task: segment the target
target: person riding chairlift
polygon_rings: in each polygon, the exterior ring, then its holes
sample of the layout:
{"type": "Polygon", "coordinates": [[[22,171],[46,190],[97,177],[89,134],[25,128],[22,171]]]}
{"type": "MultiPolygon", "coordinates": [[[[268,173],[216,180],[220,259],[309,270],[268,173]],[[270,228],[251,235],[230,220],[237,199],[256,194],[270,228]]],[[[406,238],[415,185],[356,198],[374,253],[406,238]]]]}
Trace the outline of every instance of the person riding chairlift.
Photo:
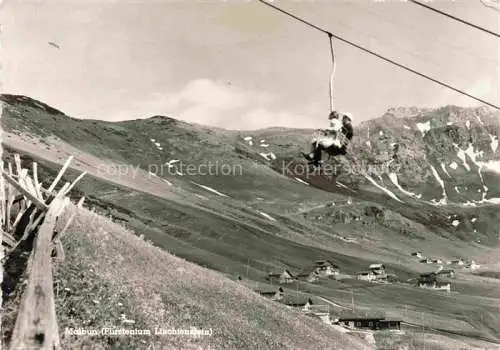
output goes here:
{"type": "Polygon", "coordinates": [[[329,115],[330,126],[327,130],[323,130],[323,137],[315,138],[313,141],[310,154],[302,154],[315,166],[319,166],[322,156],[322,152],[325,151],[331,156],[346,155],[347,153],[346,149],[353,136],[352,115],[348,112],[340,114],[333,110],[329,115]]]}

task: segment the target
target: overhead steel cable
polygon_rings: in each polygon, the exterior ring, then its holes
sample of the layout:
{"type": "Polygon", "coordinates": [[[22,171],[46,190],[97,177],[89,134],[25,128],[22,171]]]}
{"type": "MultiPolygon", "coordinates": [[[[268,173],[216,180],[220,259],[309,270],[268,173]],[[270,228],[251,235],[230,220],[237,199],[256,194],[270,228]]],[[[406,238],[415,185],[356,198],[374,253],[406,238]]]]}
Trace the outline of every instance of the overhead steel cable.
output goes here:
{"type": "Polygon", "coordinates": [[[437,9],[416,0],[407,0],[412,3],[420,6],[445,16],[454,20],[472,27],[492,35],[498,38],[500,38],[500,34],[497,33],[489,30],[485,28],[466,21],[457,17],[437,9]]]}
{"type": "Polygon", "coordinates": [[[361,46],[340,36],[336,35],[305,20],[293,14],[263,0],[257,0],[257,1],[270,7],[315,29],[329,36],[337,39],[356,48],[403,69],[438,84],[451,90],[485,104],[498,110],[500,110],[500,106],[494,104],[454,87],[449,84],[432,77],[408,67],[382,55],[361,46]]]}
{"type": "Polygon", "coordinates": [[[431,36],[421,29],[394,19],[384,16],[377,12],[368,9],[352,2],[347,2],[348,5],[355,8],[357,10],[371,15],[377,17],[386,22],[392,24],[401,28],[409,29],[423,35],[428,39],[434,40],[449,47],[466,54],[472,57],[483,60],[490,64],[499,65],[498,61],[479,55],[461,46],[455,45],[442,38],[438,37],[434,35],[431,36]]]}

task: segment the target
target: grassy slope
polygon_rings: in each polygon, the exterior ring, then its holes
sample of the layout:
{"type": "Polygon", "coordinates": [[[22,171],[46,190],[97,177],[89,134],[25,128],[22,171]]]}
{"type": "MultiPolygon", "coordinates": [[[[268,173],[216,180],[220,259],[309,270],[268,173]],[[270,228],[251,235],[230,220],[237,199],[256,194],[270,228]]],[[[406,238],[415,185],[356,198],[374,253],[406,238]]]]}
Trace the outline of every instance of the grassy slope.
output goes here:
{"type": "Polygon", "coordinates": [[[63,348],[83,348],[87,346],[94,348],[144,348],[148,345],[189,348],[196,346],[223,348],[239,348],[268,349],[272,348],[363,349],[368,347],[353,337],[343,335],[314,320],[265,299],[242,285],[228,279],[219,273],[205,269],[169,254],[146,243],[121,227],[85,210],[80,210],[75,223],[70,227],[65,243],[67,260],[57,268],[55,276],[58,293],[56,301],[60,329],[83,326],[87,328],[116,327],[155,329],[153,327],[172,328],[187,328],[194,327],[213,330],[213,336],[198,337],[182,336],[91,337],[63,336],[63,348]],[[121,314],[136,322],[133,326],[124,326],[119,319],[121,314]]]}
{"type": "MultiPolygon", "coordinates": [[[[239,178],[206,176],[195,180],[235,197],[231,199],[219,197],[194,186],[184,177],[167,178],[184,189],[186,195],[183,201],[154,197],[137,190],[127,189],[89,176],[78,186],[78,190],[91,196],[89,204],[120,219],[138,234],[143,234],[157,246],[202,265],[233,275],[239,274],[261,283],[269,269],[288,267],[295,272],[309,265],[315,259],[330,258],[340,265],[342,272],[354,273],[365,268],[370,263],[379,261],[388,264],[391,270],[404,278],[436,268],[418,265],[408,256],[411,251],[419,249],[432,256],[447,257],[481,257],[487,248],[468,243],[468,236],[460,240],[453,238],[468,231],[467,227],[451,228],[447,222],[445,209],[418,205],[400,205],[377,193],[365,192],[354,198],[355,205],[335,208],[329,213],[319,209],[310,211],[304,216],[293,212],[328,202],[345,203],[350,194],[335,189],[334,193],[317,190],[285,179],[262,166],[254,167],[251,154],[239,159],[240,152],[229,153],[228,162],[241,161],[249,171],[239,178]],[[367,207],[380,204],[387,209],[387,220],[380,221],[363,213],[367,207]],[[353,214],[363,217],[360,222],[327,221],[327,217],[342,214],[353,214]],[[354,236],[360,239],[358,244],[340,241],[337,236],[354,236]],[[266,219],[255,211],[262,210],[276,218],[276,222],[266,219]],[[193,193],[203,194],[208,200],[197,200],[193,193]]],[[[433,298],[436,293],[419,291],[413,288],[393,286],[367,289],[355,282],[336,283],[323,281],[318,285],[301,284],[298,289],[310,291],[348,305],[351,300],[350,290],[361,290],[357,305],[365,308],[382,307],[401,316],[399,304],[403,301],[390,296],[404,295],[404,303],[414,305],[415,311],[427,318],[436,318],[438,314],[453,327],[465,317],[485,336],[492,336],[491,329],[500,325],[497,318],[478,319],[473,315],[456,315],[454,303],[440,304],[421,302],[433,298]]],[[[65,128],[60,128],[46,122],[53,117],[30,108],[26,113],[34,117],[23,122],[36,122],[31,131],[50,129],[53,133],[74,143],[84,151],[119,160],[136,161],[125,156],[133,149],[124,143],[124,136],[112,136],[112,130],[103,131],[102,124],[88,121],[85,128],[81,128],[78,121],[65,119],[57,122],[64,123],[65,128]]],[[[232,133],[197,130],[196,137],[208,138],[208,143],[224,143],[215,151],[210,151],[212,159],[221,159],[220,151],[229,145],[241,151],[251,152],[247,146],[232,133]]],[[[144,150],[151,149],[148,133],[158,130],[179,133],[179,129],[155,128],[134,121],[133,128],[147,128],[133,137],[142,141],[136,148],[141,150],[142,165],[157,161],[144,150]]],[[[474,300],[474,294],[492,293],[491,288],[475,290],[468,285],[463,295],[453,295],[452,300],[472,307],[476,305],[489,313],[494,312],[495,304],[487,306],[485,300],[474,300]]],[[[498,218],[498,212],[490,210],[487,214],[476,208],[469,209],[454,209],[465,216],[471,213],[480,214],[485,218],[477,224],[489,224],[498,218]]],[[[46,161],[41,163],[48,181],[54,174],[54,164],[46,161]]],[[[189,154],[189,145],[181,141],[170,147],[169,152],[185,148],[189,154]]],[[[286,138],[287,130],[283,139],[283,150],[287,151],[286,138]]],[[[108,129],[125,127],[109,123],[108,129]]],[[[158,119],[147,123],[159,123],[167,119],[158,119]]],[[[69,179],[76,177],[76,173],[70,174],[69,179]]],[[[170,159],[170,153],[161,160],[170,159]]]]}

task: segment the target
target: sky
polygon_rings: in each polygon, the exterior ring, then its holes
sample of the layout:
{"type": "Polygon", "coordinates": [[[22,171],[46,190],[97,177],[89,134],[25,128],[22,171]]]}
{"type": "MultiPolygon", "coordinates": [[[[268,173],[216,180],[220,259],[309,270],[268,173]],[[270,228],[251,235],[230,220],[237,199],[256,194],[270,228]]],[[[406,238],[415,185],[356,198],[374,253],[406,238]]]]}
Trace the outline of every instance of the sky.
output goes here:
{"type": "MultiPolygon", "coordinates": [[[[42,101],[73,117],[116,121],[166,115],[186,121],[232,129],[254,129],[275,126],[317,128],[325,125],[330,106],[329,87],[331,63],[328,37],[254,0],[218,0],[110,1],[106,0],[26,1],[4,0],[0,10],[1,35],[2,93],[22,94],[42,101]],[[60,48],[53,47],[49,42],[55,42],[60,48]]],[[[336,34],[396,61],[496,104],[500,103],[500,39],[410,3],[399,1],[351,0],[274,0],[274,4],[336,34]]],[[[401,69],[334,39],[337,64],[334,82],[334,109],[351,112],[355,123],[381,116],[388,108],[402,106],[437,107],[445,105],[478,106],[477,102],[401,69]]],[[[429,5],[495,32],[500,32],[499,12],[485,6],[478,0],[434,0],[429,5]]]]}

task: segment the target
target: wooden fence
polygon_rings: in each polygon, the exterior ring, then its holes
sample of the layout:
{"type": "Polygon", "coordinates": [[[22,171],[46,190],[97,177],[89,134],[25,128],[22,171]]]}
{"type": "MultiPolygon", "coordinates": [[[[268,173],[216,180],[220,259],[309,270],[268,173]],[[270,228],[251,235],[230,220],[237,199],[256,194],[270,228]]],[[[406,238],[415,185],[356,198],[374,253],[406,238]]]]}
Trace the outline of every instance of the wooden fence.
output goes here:
{"type": "MultiPolygon", "coordinates": [[[[70,201],[68,194],[75,185],[85,174],[84,172],[71,183],[67,182],[56,192],[57,186],[73,158],[69,158],[59,172],[57,176],[48,188],[43,188],[39,181],[36,161],[32,166],[32,178],[28,173],[28,169],[22,168],[20,157],[17,153],[14,157],[14,167],[9,163],[6,171],[3,161],[1,162],[0,191],[1,201],[0,205],[1,225],[0,233],[3,246],[7,248],[4,260],[19,249],[24,248],[23,243],[29,239],[33,242],[25,273],[27,277],[27,283],[23,292],[10,342],[10,349],[60,349],[59,335],[54,302],[52,259],[64,260],[64,255],[61,240],[76,213],[71,215],[61,231],[55,232],[56,222],[70,201]]],[[[84,200],[83,196],[76,206],[81,206],[84,200]]]]}

